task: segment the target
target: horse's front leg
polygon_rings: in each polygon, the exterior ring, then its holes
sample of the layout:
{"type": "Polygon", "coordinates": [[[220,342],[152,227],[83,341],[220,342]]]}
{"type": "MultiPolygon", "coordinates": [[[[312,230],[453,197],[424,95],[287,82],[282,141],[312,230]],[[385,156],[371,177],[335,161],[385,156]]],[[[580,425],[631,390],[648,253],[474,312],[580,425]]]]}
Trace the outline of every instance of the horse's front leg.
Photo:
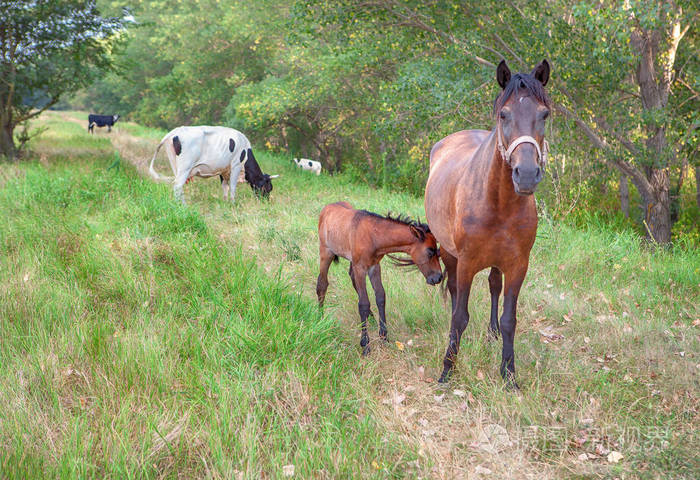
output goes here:
{"type": "Polygon", "coordinates": [[[379,318],[379,337],[385,341],[387,340],[387,330],[385,314],[385,304],[386,306],[385,291],[381,279],[381,268],[379,263],[369,268],[369,273],[370,281],[375,293],[375,297],[379,318]]]}
{"type": "Polygon", "coordinates": [[[498,311],[499,298],[502,290],[502,273],[498,268],[492,267],[488,278],[491,297],[491,307],[489,331],[489,338],[493,339],[497,339],[499,334],[498,311]]]}
{"type": "Polygon", "coordinates": [[[370,313],[370,305],[366,287],[367,268],[353,263],[352,271],[353,275],[354,283],[353,283],[358,295],[358,309],[361,321],[361,341],[360,343],[363,349],[363,355],[367,355],[370,351],[369,342],[369,338],[367,330],[367,319],[370,313]]]}
{"type": "Polygon", "coordinates": [[[474,274],[469,267],[458,262],[457,269],[457,277],[456,294],[453,298],[453,308],[449,338],[449,342],[443,363],[443,372],[438,382],[443,383],[448,381],[450,372],[456,360],[459,349],[462,334],[468,324],[469,319],[468,308],[468,302],[471,285],[474,274]]]}
{"type": "Polygon", "coordinates": [[[514,354],[513,344],[517,321],[516,316],[516,309],[519,292],[524,280],[527,269],[527,263],[524,267],[505,274],[505,289],[503,313],[500,320],[500,331],[503,338],[502,361],[500,369],[500,373],[508,386],[512,388],[519,389],[515,377],[514,354]]]}

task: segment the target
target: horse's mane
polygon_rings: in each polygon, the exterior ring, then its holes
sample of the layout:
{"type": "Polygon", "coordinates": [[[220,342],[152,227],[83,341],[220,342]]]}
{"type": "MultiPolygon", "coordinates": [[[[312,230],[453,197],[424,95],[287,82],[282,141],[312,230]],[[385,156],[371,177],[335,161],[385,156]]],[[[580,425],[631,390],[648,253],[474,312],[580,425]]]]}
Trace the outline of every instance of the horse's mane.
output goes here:
{"type": "Polygon", "coordinates": [[[417,220],[411,219],[408,215],[398,214],[394,216],[389,211],[385,217],[376,213],[367,211],[365,210],[361,210],[362,213],[376,218],[392,221],[398,223],[409,226],[412,226],[421,230],[425,233],[430,233],[430,229],[428,225],[417,220]]]}
{"type": "Polygon", "coordinates": [[[527,73],[517,73],[512,76],[509,82],[496,99],[494,103],[494,114],[498,113],[512,95],[520,89],[525,89],[528,93],[536,98],[540,102],[549,108],[550,104],[549,99],[541,82],[532,75],[527,73]]]}

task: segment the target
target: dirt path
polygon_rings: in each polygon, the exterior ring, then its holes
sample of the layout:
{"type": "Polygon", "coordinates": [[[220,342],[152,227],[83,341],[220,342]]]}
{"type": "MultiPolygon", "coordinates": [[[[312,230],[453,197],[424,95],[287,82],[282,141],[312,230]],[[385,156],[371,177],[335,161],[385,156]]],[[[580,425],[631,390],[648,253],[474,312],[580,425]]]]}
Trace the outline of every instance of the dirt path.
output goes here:
{"type": "MultiPolygon", "coordinates": [[[[507,415],[498,420],[482,400],[454,385],[444,388],[436,383],[437,365],[426,365],[425,357],[439,358],[444,346],[444,338],[429,338],[413,335],[408,338],[404,335],[404,341],[382,345],[372,344],[373,352],[364,364],[363,371],[358,372],[358,383],[367,378],[376,378],[372,389],[367,389],[376,406],[375,413],[387,430],[392,432],[404,442],[415,446],[422,460],[417,467],[419,471],[428,472],[431,478],[442,479],[492,478],[527,478],[538,479],[562,477],[562,465],[534,462],[530,444],[523,441],[522,429],[505,428],[507,415]]],[[[259,248],[258,231],[246,224],[255,222],[255,212],[244,218],[242,212],[237,222],[230,219],[230,209],[222,208],[220,202],[210,208],[199,200],[218,196],[218,183],[200,181],[187,186],[197,199],[189,202],[198,207],[212,230],[221,238],[234,240],[249,246],[245,253],[252,253],[269,273],[278,269],[295,284],[300,284],[304,295],[315,300],[313,289],[307,286],[315,284],[315,245],[304,246],[302,252],[303,262],[288,262],[284,250],[259,248]]],[[[117,125],[110,134],[96,129],[96,135],[108,137],[122,158],[134,165],[142,174],[148,177],[148,164],[159,141],[132,136],[117,125]]],[[[340,307],[334,311],[351,338],[357,334],[356,301],[348,288],[340,294],[337,286],[332,285],[330,294],[340,307]]],[[[63,119],[84,125],[84,121],[63,112],[57,112],[63,119]]],[[[167,168],[161,154],[158,163],[160,169],[167,168]]],[[[499,389],[501,384],[487,384],[487,388],[499,389]]],[[[500,354],[500,348],[493,348],[495,360],[500,354]]],[[[507,404],[517,406],[519,396],[507,404]]],[[[236,205],[247,201],[238,195],[236,205]]],[[[484,375],[479,369],[475,374],[482,380],[484,375]]],[[[381,458],[376,462],[381,469],[381,458]]]]}

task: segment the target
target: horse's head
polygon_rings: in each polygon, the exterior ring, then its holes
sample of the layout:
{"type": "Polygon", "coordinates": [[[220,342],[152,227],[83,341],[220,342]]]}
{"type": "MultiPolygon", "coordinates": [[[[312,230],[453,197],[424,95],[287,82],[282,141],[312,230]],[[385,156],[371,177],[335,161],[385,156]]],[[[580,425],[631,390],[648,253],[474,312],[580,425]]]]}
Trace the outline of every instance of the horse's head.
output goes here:
{"type": "Polygon", "coordinates": [[[420,224],[410,226],[411,232],[416,238],[417,242],[414,242],[409,252],[412,264],[416,265],[425,278],[428,284],[433,285],[439,284],[443,279],[441,265],[439,259],[439,253],[437,241],[426,225],[420,224]]]}
{"type": "Polygon", "coordinates": [[[495,108],[497,124],[498,149],[503,159],[512,170],[512,176],[515,192],[521,195],[529,195],[533,194],[544,175],[548,146],[544,137],[546,120],[550,114],[549,102],[543,87],[547,84],[550,72],[550,65],[544,60],[529,73],[519,73],[512,75],[505,61],[501,61],[497,68],[497,80],[503,91],[496,100],[495,108]]]}

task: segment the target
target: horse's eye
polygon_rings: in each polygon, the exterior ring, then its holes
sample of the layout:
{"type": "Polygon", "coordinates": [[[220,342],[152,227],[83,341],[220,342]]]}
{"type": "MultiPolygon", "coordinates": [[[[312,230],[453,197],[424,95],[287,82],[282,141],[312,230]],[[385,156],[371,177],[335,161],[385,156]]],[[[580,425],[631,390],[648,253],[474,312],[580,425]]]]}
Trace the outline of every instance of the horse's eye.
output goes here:
{"type": "Polygon", "coordinates": [[[508,117],[507,116],[506,112],[502,111],[500,113],[500,118],[504,120],[508,117]]]}
{"type": "Polygon", "coordinates": [[[551,111],[547,110],[543,112],[542,117],[543,120],[548,118],[548,117],[550,113],[550,112],[551,111]]]}
{"type": "Polygon", "coordinates": [[[432,248],[429,248],[428,251],[428,256],[429,258],[433,258],[436,254],[436,250],[432,248]]]}

